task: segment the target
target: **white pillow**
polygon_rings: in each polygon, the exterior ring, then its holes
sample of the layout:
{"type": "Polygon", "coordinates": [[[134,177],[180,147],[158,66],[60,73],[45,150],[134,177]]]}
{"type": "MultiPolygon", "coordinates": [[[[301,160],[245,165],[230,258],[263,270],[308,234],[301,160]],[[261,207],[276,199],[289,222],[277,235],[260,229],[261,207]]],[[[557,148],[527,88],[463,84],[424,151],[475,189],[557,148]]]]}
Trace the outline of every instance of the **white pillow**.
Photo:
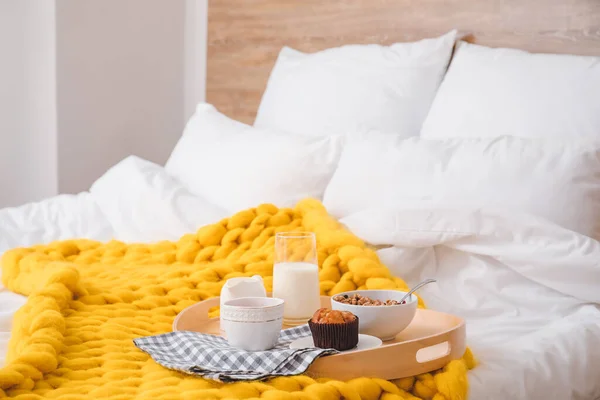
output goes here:
{"type": "Polygon", "coordinates": [[[297,133],[314,135],[345,134],[349,132],[374,130],[404,136],[417,136],[447,67],[456,37],[456,30],[440,37],[411,43],[397,43],[390,46],[373,45],[348,45],[311,54],[305,54],[286,47],[282,49],[272,71],[264,94],[262,98],[254,126],[262,128],[268,127],[297,133]]]}
{"type": "Polygon", "coordinates": [[[600,137],[600,57],[546,54],[535,54],[513,49],[489,48],[460,41],[422,129],[422,137],[493,137],[504,135],[527,137],[546,137],[555,136],[564,137],[587,136],[600,137]]]}
{"type": "Polygon", "coordinates": [[[370,208],[420,208],[425,207],[474,208],[493,207],[525,212],[544,218],[571,230],[600,239],[600,142],[506,137],[487,139],[459,139],[431,140],[415,138],[402,140],[391,136],[370,134],[369,137],[348,137],[337,169],[324,195],[324,204],[333,215],[340,218],[370,208]]]}
{"type": "Polygon", "coordinates": [[[341,137],[313,137],[255,128],[230,119],[217,111],[213,106],[201,103],[187,125],[180,139],[165,166],[167,172],[185,184],[190,191],[231,212],[235,212],[264,203],[272,203],[278,206],[293,206],[298,201],[307,197],[322,198],[323,193],[336,167],[341,150],[341,137]]]}

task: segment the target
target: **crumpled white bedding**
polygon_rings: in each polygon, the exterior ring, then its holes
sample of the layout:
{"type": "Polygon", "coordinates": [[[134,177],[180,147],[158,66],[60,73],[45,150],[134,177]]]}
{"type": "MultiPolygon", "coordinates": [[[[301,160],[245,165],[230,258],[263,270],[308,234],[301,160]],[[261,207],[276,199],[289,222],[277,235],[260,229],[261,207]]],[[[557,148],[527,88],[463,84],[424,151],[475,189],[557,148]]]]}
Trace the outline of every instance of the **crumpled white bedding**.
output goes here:
{"type": "Polygon", "coordinates": [[[104,213],[114,230],[114,238],[126,242],[153,242],[163,240],[176,240],[185,233],[193,232],[201,226],[218,221],[228,215],[227,211],[194,195],[179,182],[168,174],[163,167],[135,156],[130,156],[113,167],[92,185],[90,193],[96,203],[104,213]]]}
{"type": "MultiPolygon", "coordinates": [[[[382,210],[362,210],[340,221],[364,240],[379,246],[378,255],[394,272],[412,284],[426,277],[435,277],[439,283],[424,287],[420,292],[430,308],[457,314],[467,318],[468,343],[481,363],[470,374],[470,399],[597,399],[600,392],[600,243],[530,215],[519,215],[503,210],[450,210],[436,209],[382,210]]],[[[161,167],[135,157],[131,157],[114,167],[93,185],[91,191],[74,196],[62,196],[14,209],[0,210],[0,254],[10,247],[44,242],[71,237],[85,237],[103,240],[114,238],[130,241],[149,241],[175,238],[204,224],[216,221],[226,215],[223,210],[191,195],[182,185],[168,176],[161,167]]],[[[25,302],[23,297],[4,291],[0,285],[0,366],[5,349],[13,312],[25,302]]]]}
{"type": "MultiPolygon", "coordinates": [[[[92,185],[90,191],[74,195],[61,195],[39,202],[0,210],[0,256],[7,250],[14,247],[27,246],[59,240],[81,237],[103,241],[114,239],[130,242],[149,242],[161,240],[176,240],[182,235],[196,230],[200,226],[217,221],[226,216],[227,212],[193,195],[181,184],[166,173],[163,167],[131,155],[110,169],[92,185]]],[[[25,297],[7,291],[0,281],[0,365],[4,364],[13,313],[24,304],[25,297]]]]}
{"type": "Polygon", "coordinates": [[[600,395],[600,250],[599,242],[529,215],[512,213],[504,210],[468,210],[414,209],[410,210],[367,210],[343,219],[342,223],[364,240],[381,247],[378,254],[394,273],[413,284],[427,277],[435,277],[439,283],[421,288],[420,293],[430,308],[463,316],[467,321],[467,341],[481,364],[470,373],[471,399],[597,399],[600,395]]]}

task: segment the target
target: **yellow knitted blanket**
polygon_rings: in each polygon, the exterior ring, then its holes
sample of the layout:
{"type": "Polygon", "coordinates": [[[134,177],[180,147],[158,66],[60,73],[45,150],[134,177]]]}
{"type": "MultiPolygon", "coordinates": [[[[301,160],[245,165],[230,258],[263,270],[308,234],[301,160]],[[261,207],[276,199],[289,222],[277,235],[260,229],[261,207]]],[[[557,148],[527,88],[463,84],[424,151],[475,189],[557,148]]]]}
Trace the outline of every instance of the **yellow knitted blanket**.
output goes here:
{"type": "Polygon", "coordinates": [[[73,240],[11,250],[2,258],[3,282],[10,290],[29,296],[26,304],[15,316],[7,363],[0,371],[0,396],[25,400],[46,398],[75,399],[227,399],[232,398],[291,399],[465,399],[468,390],[467,370],[474,365],[469,350],[461,360],[451,362],[440,371],[389,382],[381,379],[361,378],[346,382],[324,379],[315,380],[305,376],[281,377],[264,382],[219,383],[181,374],[161,367],[132,343],[134,338],[168,332],[176,315],[185,308],[199,301],[218,295],[225,280],[237,276],[262,275],[269,291],[272,283],[274,233],[282,231],[307,230],[317,233],[321,292],[328,295],[358,288],[378,289],[407,288],[403,281],[390,275],[373,250],[330,217],[318,200],[304,200],[293,209],[264,205],[238,213],[218,223],[203,227],[196,233],[183,236],[179,241],[129,245],[116,241],[105,243],[87,240],[73,240]]]}

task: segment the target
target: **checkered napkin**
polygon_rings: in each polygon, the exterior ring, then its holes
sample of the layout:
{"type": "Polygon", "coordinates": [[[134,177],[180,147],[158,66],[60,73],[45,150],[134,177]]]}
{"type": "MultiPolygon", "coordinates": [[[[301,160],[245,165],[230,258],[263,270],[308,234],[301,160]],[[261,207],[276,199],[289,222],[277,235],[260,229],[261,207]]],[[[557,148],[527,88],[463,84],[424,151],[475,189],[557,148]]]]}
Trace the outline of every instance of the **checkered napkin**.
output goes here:
{"type": "Polygon", "coordinates": [[[290,349],[289,345],[292,341],[312,334],[307,324],[281,331],[278,343],[275,348],[265,351],[253,352],[235,349],[229,345],[225,338],[218,336],[188,331],[180,331],[154,336],[139,338],[134,340],[135,345],[148,354],[159,364],[167,368],[190,374],[197,375],[210,379],[223,382],[254,380],[263,380],[271,377],[295,375],[305,372],[315,359],[321,356],[338,353],[333,349],[308,348],[304,349],[290,349]]]}

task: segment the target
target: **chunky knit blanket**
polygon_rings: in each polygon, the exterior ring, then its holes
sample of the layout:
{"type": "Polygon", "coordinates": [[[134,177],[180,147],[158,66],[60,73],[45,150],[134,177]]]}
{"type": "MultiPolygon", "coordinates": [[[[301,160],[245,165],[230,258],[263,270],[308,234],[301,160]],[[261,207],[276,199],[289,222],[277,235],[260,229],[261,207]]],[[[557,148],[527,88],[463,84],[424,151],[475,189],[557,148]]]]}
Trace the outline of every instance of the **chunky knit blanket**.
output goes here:
{"type": "Polygon", "coordinates": [[[284,399],[465,399],[467,394],[467,370],[473,367],[473,360],[468,350],[464,357],[435,372],[393,381],[365,378],[345,382],[304,376],[282,377],[263,382],[224,384],[186,375],[163,368],[134,346],[133,338],[168,332],[176,315],[185,308],[199,301],[218,295],[225,280],[237,276],[263,275],[267,289],[271,289],[274,237],[278,231],[307,230],[317,233],[321,292],[328,295],[355,289],[407,289],[402,279],[391,276],[374,251],[330,217],[322,205],[314,200],[304,200],[293,209],[264,205],[238,213],[217,223],[203,227],[196,233],[183,236],[179,241],[150,244],[127,244],[116,241],[105,243],[87,240],[73,240],[11,250],[2,258],[3,282],[11,290],[28,296],[28,301],[15,317],[7,365],[0,370],[0,396],[25,400],[47,398],[74,399],[210,399],[245,398],[284,399]]]}

